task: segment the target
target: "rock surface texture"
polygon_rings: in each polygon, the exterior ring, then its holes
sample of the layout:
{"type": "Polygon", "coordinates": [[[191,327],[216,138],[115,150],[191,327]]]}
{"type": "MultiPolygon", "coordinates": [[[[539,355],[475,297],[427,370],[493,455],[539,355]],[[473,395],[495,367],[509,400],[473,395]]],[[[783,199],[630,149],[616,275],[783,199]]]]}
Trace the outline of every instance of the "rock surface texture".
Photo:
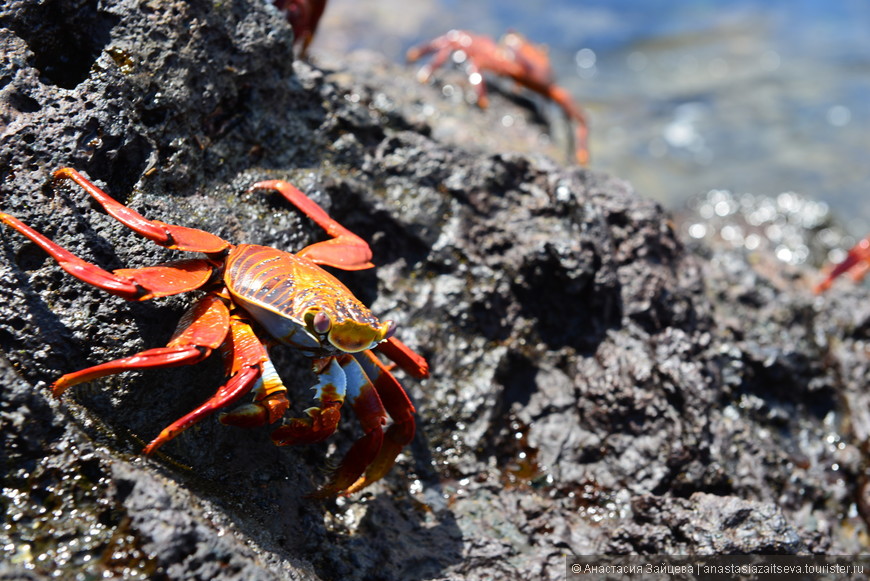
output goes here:
{"type": "MultiPolygon", "coordinates": [[[[266,430],[238,430],[208,419],[147,459],[139,451],[159,430],[203,401],[222,382],[220,362],[120,375],[73,388],[58,402],[46,386],[63,373],[166,343],[191,296],[129,304],[70,278],[32,244],[6,227],[0,233],[0,471],[4,525],[0,531],[0,576],[37,579],[62,569],[68,578],[183,579],[564,579],[566,555],[579,554],[852,553],[866,551],[870,496],[867,468],[870,303],[865,289],[844,284],[818,299],[798,271],[773,269],[710,240],[688,248],[667,215],[620,180],[585,169],[565,168],[537,153],[498,153],[497,142],[536,144],[540,130],[522,106],[496,95],[486,114],[414,80],[414,71],[364,54],[318,66],[292,61],[292,30],[269,2],[253,0],[8,0],[0,9],[0,206],[75,253],[106,268],[145,266],[178,256],[138,237],[95,208],[82,190],[50,182],[53,169],[77,167],[116,198],[151,218],[205,229],[230,240],[297,250],[323,235],[284,201],[246,189],[261,179],[287,179],[325,206],[333,216],[372,243],[378,269],[340,276],[381,317],[398,321],[402,339],[430,359],[431,379],[401,378],[418,410],[418,434],[385,480],[352,497],[319,502],[305,497],[327,478],[326,471],[361,432],[351,417],[325,445],[274,448],[266,430]],[[524,120],[503,128],[491,115],[524,120]]],[[[304,358],[280,347],[273,354],[298,412],[307,406],[313,377],[304,358]]]]}

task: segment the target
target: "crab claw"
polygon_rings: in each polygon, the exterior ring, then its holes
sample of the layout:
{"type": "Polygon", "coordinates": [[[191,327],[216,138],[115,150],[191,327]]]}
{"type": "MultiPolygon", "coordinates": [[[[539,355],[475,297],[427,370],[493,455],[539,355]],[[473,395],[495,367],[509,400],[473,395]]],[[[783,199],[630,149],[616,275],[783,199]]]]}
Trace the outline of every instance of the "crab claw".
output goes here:
{"type": "Polygon", "coordinates": [[[294,418],[272,432],[271,438],[275,444],[280,446],[289,445],[308,444],[321,441],[333,434],[336,429],[341,416],[340,409],[346,397],[347,385],[347,376],[342,366],[336,358],[331,357],[315,361],[315,371],[318,377],[318,384],[314,386],[315,398],[321,406],[305,409],[306,417],[294,418]]]}
{"type": "Polygon", "coordinates": [[[328,483],[310,496],[317,498],[321,498],[354,492],[363,486],[355,487],[362,478],[364,472],[380,457],[385,441],[383,427],[387,421],[387,414],[378,391],[355,356],[345,354],[340,356],[342,367],[345,371],[347,380],[347,397],[366,435],[357,440],[343,458],[339,466],[328,483]]]}
{"type": "Polygon", "coordinates": [[[289,407],[290,403],[286,396],[286,390],[271,361],[267,360],[260,362],[261,372],[261,377],[252,391],[254,395],[253,401],[236,407],[231,411],[222,413],[219,417],[219,421],[226,425],[249,428],[273,423],[281,418],[289,407]]]}
{"type": "Polygon", "coordinates": [[[387,421],[387,414],[376,387],[370,380],[361,364],[353,355],[343,354],[315,361],[315,368],[320,381],[315,388],[320,407],[313,407],[306,410],[307,417],[293,419],[272,433],[273,442],[277,445],[307,444],[323,440],[334,432],[340,418],[340,408],[346,398],[358,418],[365,434],[357,440],[343,458],[329,483],[310,495],[317,498],[329,497],[361,488],[356,485],[369,467],[377,462],[383,451],[385,441],[383,427],[387,421]]]}
{"type": "Polygon", "coordinates": [[[356,358],[368,376],[372,378],[379,397],[393,422],[386,431],[383,443],[377,455],[368,465],[363,476],[345,489],[345,494],[352,494],[381,479],[389,472],[400,452],[413,440],[415,432],[414,407],[401,385],[379,359],[370,350],[356,354],[356,358]]]}

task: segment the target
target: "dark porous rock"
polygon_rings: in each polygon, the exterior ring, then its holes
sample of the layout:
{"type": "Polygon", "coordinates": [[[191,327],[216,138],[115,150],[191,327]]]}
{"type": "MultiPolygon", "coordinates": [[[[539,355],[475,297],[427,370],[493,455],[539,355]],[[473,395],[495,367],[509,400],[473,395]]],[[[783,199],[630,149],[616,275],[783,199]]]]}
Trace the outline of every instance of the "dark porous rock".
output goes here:
{"type": "MultiPolygon", "coordinates": [[[[416,84],[413,70],[370,55],[332,58],[318,66],[292,60],[292,32],[280,12],[262,1],[11,0],[0,6],[0,207],[84,258],[108,269],[156,264],[181,254],[147,242],[99,210],[76,185],[52,183],[52,171],[65,165],[82,171],[113,197],[155,220],[202,228],[235,243],[250,242],[296,251],[325,235],[280,198],[248,189],[260,179],[289,179],[372,245],[378,269],[338,274],[380,317],[398,322],[400,338],[430,360],[432,377],[421,381],[396,372],[417,408],[418,433],[385,479],[350,498],[309,499],[361,431],[351,416],[325,444],[277,449],[265,429],[231,429],[209,417],[147,458],[140,449],[165,426],[204,401],[223,381],[219,357],[191,366],[130,372],[75,387],[56,400],[46,387],[61,374],[165,344],[195,293],[131,304],[75,280],[17,232],[0,228],[0,425],[3,517],[0,576],[36,579],[62,569],[69,578],[182,579],[564,579],[566,557],[576,554],[857,553],[867,549],[868,336],[870,309],[866,289],[843,282],[822,298],[809,293],[808,269],[777,262],[774,248],[736,249],[699,235],[689,239],[659,206],[634,193],[628,183],[592,170],[560,167],[558,152],[533,147],[548,130],[518,102],[493,90],[491,109],[484,114],[431,85],[416,84]]],[[[311,364],[289,348],[276,347],[272,356],[299,413],[310,404],[311,364]]]]}

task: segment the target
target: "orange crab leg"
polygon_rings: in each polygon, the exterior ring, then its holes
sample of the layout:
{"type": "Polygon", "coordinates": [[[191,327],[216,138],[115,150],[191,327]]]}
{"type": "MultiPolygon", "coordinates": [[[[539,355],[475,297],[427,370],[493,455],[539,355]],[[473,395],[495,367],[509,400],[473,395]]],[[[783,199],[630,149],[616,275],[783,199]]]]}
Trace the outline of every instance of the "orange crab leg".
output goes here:
{"type": "Polygon", "coordinates": [[[215,295],[207,295],[187,311],[181,320],[176,331],[166,347],[150,349],[129,357],[119,359],[64,375],[52,384],[51,389],[54,396],[59,396],[71,386],[98,378],[131,370],[155,367],[167,367],[194,364],[204,359],[223,342],[229,328],[229,312],[223,302],[215,295]]]}
{"type": "Polygon", "coordinates": [[[156,220],[147,220],[137,212],[118,202],[100,189],[74,169],[66,167],[57,170],[54,174],[54,179],[70,179],[86,191],[113,217],[129,228],[160,245],[172,249],[213,254],[220,253],[229,248],[230,244],[224,240],[210,233],[198,229],[166,224],[156,220]]]}
{"type": "MultiPolygon", "coordinates": [[[[163,429],[157,437],[145,447],[144,453],[149,454],[191,426],[218,410],[233,404],[253,389],[260,389],[260,382],[265,381],[271,385],[267,390],[273,395],[282,396],[285,389],[276,375],[269,374],[264,378],[264,364],[270,360],[265,348],[248,323],[236,316],[230,316],[229,321],[229,332],[220,347],[229,375],[228,381],[217,390],[215,394],[201,405],[163,429]]],[[[267,369],[273,370],[270,363],[267,369]]]]}
{"type": "Polygon", "coordinates": [[[147,456],[188,428],[195,424],[222,407],[232,404],[251,390],[259,377],[259,369],[252,367],[248,367],[238,374],[229,379],[211,398],[201,405],[162,430],[159,435],[146,446],[143,451],[147,456]]]}
{"type": "MultiPolygon", "coordinates": [[[[453,50],[450,46],[438,46],[435,42],[414,47],[408,50],[406,57],[409,62],[415,62],[427,54],[435,53],[429,63],[424,65],[418,70],[417,79],[420,83],[425,83],[429,81],[433,72],[441,67],[447,60],[450,56],[453,50]]],[[[478,101],[480,104],[480,96],[478,101]]],[[[485,105],[480,106],[485,107],[485,105]]]]}
{"type": "Polygon", "coordinates": [[[204,259],[194,259],[137,269],[121,269],[109,272],[76,256],[11,215],[0,212],[0,220],[28,238],[44,250],[67,272],[80,280],[131,301],[138,301],[190,291],[200,287],[210,279],[214,269],[211,263],[204,259]]]}
{"type": "Polygon", "coordinates": [[[396,337],[392,336],[377,345],[376,349],[385,355],[402,369],[416,378],[421,379],[425,378],[429,376],[429,365],[425,358],[415,352],[396,337]]]}
{"type": "Polygon", "coordinates": [[[327,214],[321,207],[295,187],[287,182],[279,180],[271,180],[255,183],[250,190],[261,189],[278,191],[282,196],[327,232],[331,239],[309,245],[296,254],[319,264],[323,264],[345,270],[359,270],[371,268],[375,265],[371,264],[372,252],[367,242],[347,229],[327,214]]]}
{"type": "Polygon", "coordinates": [[[210,254],[220,253],[229,248],[230,244],[224,240],[210,233],[198,229],[166,224],[157,220],[147,220],[136,211],[121,204],[97,187],[77,171],[71,168],[66,167],[57,170],[54,174],[54,179],[70,179],[87,191],[110,215],[129,228],[160,245],[172,249],[199,252],[210,254]]]}
{"type": "Polygon", "coordinates": [[[588,165],[590,157],[588,139],[589,130],[585,115],[581,109],[574,101],[568,91],[561,87],[556,85],[551,85],[543,94],[550,98],[561,107],[568,117],[575,122],[574,141],[575,139],[575,158],[580,165],[588,165]]]}
{"type": "Polygon", "coordinates": [[[861,241],[849,250],[845,259],[831,269],[824,280],[815,287],[815,292],[819,293],[824,291],[831,287],[835,279],[846,272],[850,272],[852,277],[856,282],[862,280],[870,269],[870,235],[861,241]]]}
{"type": "Polygon", "coordinates": [[[393,422],[386,431],[383,443],[378,453],[366,468],[365,474],[346,487],[345,494],[351,494],[384,477],[392,467],[398,454],[412,441],[415,433],[414,406],[397,380],[371,351],[364,351],[354,355],[368,377],[372,378],[379,397],[393,422]]]}

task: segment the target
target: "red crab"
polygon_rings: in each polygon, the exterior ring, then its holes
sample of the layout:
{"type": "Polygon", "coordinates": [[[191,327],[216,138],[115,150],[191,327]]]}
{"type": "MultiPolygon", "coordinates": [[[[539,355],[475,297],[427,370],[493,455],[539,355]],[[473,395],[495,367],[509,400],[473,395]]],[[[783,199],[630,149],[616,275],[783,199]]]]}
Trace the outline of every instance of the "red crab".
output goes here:
{"type": "Polygon", "coordinates": [[[349,402],[366,433],[349,450],[329,483],[317,492],[318,496],[355,492],[386,475],[399,452],[412,440],[415,431],[414,408],[398,381],[370,350],[379,350],[414,377],[428,376],[427,362],[395,338],[392,321],[381,322],[337,279],[320,267],[320,263],[345,270],[370,269],[372,252],[366,242],[329,217],[323,209],[290,184],[279,180],[256,183],[253,190],[275,190],[325,230],[332,238],[307,246],[295,255],[269,247],[246,244],[234,245],[208,232],[147,219],[114,200],[73,169],[63,168],[54,173],[55,179],[70,179],[87,191],[110,215],[129,228],[160,245],[172,249],[202,253],[206,256],[142,268],[107,271],[74,255],[15,218],[0,211],[0,220],[37,244],[74,277],[133,302],[197,290],[206,292],[184,315],[167,346],[147,350],[134,355],[64,375],[50,386],[56,397],[73,385],[127,370],[195,364],[217,349],[223,358],[227,380],[207,401],[161,431],[143,450],[147,455],[218,409],[237,406],[220,416],[221,423],[247,427],[271,424],[282,418],[289,406],[285,388],[270,361],[267,348],[279,343],[292,346],[311,358],[318,381],[314,388],[318,406],[306,409],[304,417],[288,419],[271,434],[276,446],[322,441],[335,431],[343,402],[349,402]],[[250,392],[253,401],[238,404],[250,392]],[[394,421],[386,430],[389,416],[394,421]]]}
{"type": "Polygon", "coordinates": [[[856,282],[862,280],[870,270],[870,235],[859,242],[849,250],[846,257],[843,261],[829,269],[824,280],[817,285],[814,289],[816,293],[820,293],[826,290],[832,286],[834,279],[843,274],[848,272],[856,282]]]}
{"type": "Polygon", "coordinates": [[[272,0],[274,5],[286,14],[286,18],[290,23],[295,36],[294,44],[299,52],[299,57],[304,58],[316,31],[320,19],[325,9],[327,0],[272,0]]]}
{"type": "Polygon", "coordinates": [[[585,115],[566,90],[555,84],[553,73],[545,47],[533,44],[516,32],[507,33],[498,44],[488,37],[461,30],[451,30],[446,34],[410,49],[406,54],[408,61],[413,62],[427,55],[435,53],[430,63],[421,68],[418,76],[422,82],[426,82],[434,70],[442,66],[451,54],[461,51],[466,57],[466,64],[469,80],[477,90],[479,106],[486,109],[488,101],[482,74],[486,71],[510,77],[518,84],[546,97],[557,103],[575,124],[575,154],[577,162],[584,165],[589,161],[588,141],[588,127],[585,115]]]}

